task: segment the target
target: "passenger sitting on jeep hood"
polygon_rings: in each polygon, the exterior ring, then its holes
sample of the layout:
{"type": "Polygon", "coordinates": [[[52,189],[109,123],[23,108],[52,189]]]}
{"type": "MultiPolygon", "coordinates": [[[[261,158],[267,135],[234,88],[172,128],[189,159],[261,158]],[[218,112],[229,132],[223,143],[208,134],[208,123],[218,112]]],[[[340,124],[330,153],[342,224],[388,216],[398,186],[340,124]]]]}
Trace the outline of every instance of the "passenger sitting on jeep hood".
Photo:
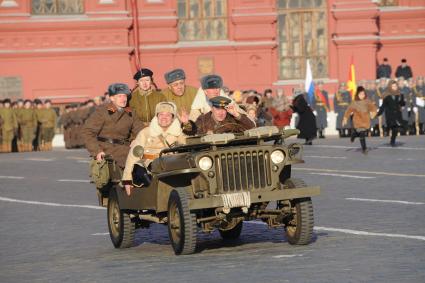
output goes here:
{"type": "Polygon", "coordinates": [[[244,114],[242,114],[237,110],[236,106],[228,97],[219,96],[209,99],[211,107],[211,111],[198,117],[195,123],[183,117],[180,118],[183,124],[183,132],[188,135],[201,135],[217,133],[238,133],[255,127],[255,123],[244,114]]]}
{"type": "Polygon", "coordinates": [[[151,162],[151,161],[158,157],[161,150],[170,147],[177,145],[185,144],[186,137],[183,133],[178,119],[176,113],[177,106],[171,102],[161,102],[156,105],[155,116],[151,121],[150,125],[139,132],[136,138],[132,143],[131,148],[126,161],[125,168],[123,173],[122,182],[125,186],[128,195],[131,188],[132,172],[134,164],[140,159],[132,154],[135,146],[139,145],[144,148],[144,154],[142,159],[146,169],[151,162]]]}

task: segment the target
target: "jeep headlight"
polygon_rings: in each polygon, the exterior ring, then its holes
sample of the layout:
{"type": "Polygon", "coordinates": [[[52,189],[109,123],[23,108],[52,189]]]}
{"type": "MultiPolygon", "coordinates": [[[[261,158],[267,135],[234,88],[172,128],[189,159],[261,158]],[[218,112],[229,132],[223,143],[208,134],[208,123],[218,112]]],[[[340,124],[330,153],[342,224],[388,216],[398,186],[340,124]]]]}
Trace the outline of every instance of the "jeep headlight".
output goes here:
{"type": "Polygon", "coordinates": [[[198,164],[201,169],[205,171],[210,170],[213,164],[213,160],[209,157],[207,156],[203,156],[205,157],[200,158],[198,164]]]}
{"type": "Polygon", "coordinates": [[[274,164],[278,164],[284,161],[285,157],[285,155],[283,151],[281,150],[276,150],[274,151],[273,151],[271,155],[271,159],[274,164]]]}

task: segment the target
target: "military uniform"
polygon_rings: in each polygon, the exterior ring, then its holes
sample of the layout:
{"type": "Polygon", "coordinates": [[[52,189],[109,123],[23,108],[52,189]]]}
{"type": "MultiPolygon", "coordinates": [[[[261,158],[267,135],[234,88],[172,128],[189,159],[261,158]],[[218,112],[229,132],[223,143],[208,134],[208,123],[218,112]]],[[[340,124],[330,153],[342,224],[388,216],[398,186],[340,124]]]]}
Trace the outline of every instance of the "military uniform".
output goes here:
{"type": "Polygon", "coordinates": [[[126,108],[121,111],[112,103],[103,106],[99,106],[86,122],[81,132],[85,142],[85,146],[91,156],[96,157],[97,154],[102,151],[112,156],[112,157],[122,169],[124,168],[126,159],[130,148],[131,135],[136,136],[143,126],[139,120],[135,118],[130,108],[126,108]]]}
{"type": "MultiPolygon", "coordinates": [[[[380,98],[376,89],[377,88],[369,88],[365,90],[367,96],[370,101],[375,102],[373,103],[377,106],[379,106],[379,102],[380,98]]],[[[371,136],[380,136],[379,121],[378,117],[374,117],[370,122],[371,130],[371,136]]],[[[376,83],[373,81],[369,83],[376,83]]]]}
{"type": "Polygon", "coordinates": [[[57,116],[55,110],[51,108],[44,108],[37,112],[36,113],[37,120],[39,124],[40,128],[39,145],[39,150],[44,151],[52,150],[52,143],[55,133],[55,129],[57,120],[57,116]]]}
{"type": "MultiPolygon", "coordinates": [[[[124,168],[127,156],[130,148],[130,144],[132,136],[136,136],[143,126],[142,122],[134,116],[130,107],[123,108],[119,108],[112,102],[105,105],[98,106],[95,111],[86,122],[82,130],[82,135],[84,139],[86,148],[94,159],[101,152],[111,156],[116,162],[119,167],[124,168]]],[[[125,94],[130,95],[130,91],[127,85],[123,84],[112,84],[109,88],[109,95],[125,94]]]]}
{"type": "Polygon", "coordinates": [[[345,132],[350,129],[351,129],[351,124],[349,123],[345,124],[347,125],[342,125],[342,122],[344,114],[348,107],[351,101],[351,96],[350,92],[341,89],[335,94],[334,99],[334,107],[336,114],[337,112],[336,128],[339,133],[340,138],[341,137],[346,137],[350,134],[345,132]]]}
{"type": "Polygon", "coordinates": [[[328,126],[327,119],[327,113],[329,109],[329,105],[328,94],[325,90],[320,91],[319,89],[320,93],[321,92],[324,98],[324,102],[317,92],[315,92],[315,100],[312,105],[317,114],[316,115],[316,126],[318,130],[319,134],[319,138],[324,138],[324,134],[323,133],[324,129],[328,126]]]}
{"type": "Polygon", "coordinates": [[[155,108],[157,104],[163,101],[167,101],[162,92],[154,90],[144,91],[137,87],[132,93],[129,105],[132,109],[138,119],[139,118],[146,125],[148,125],[155,115],[155,108]]]}
{"type": "Polygon", "coordinates": [[[19,151],[32,151],[32,143],[34,139],[36,131],[37,125],[37,118],[34,109],[30,108],[21,108],[17,113],[17,118],[20,129],[21,138],[20,141],[20,147],[19,151]]]}
{"type": "MultiPolygon", "coordinates": [[[[202,115],[197,118],[196,122],[191,121],[183,126],[183,132],[188,135],[203,135],[213,133],[238,133],[255,127],[255,123],[245,115],[239,113],[239,117],[237,118],[228,113],[223,121],[216,121],[213,116],[213,114],[211,111],[207,113],[202,115]]],[[[232,101],[228,98],[219,96],[209,99],[213,107],[221,108],[225,108],[232,101]]]]}
{"type": "Polygon", "coordinates": [[[18,125],[14,109],[5,107],[0,109],[0,116],[3,122],[2,123],[2,146],[0,150],[0,152],[11,152],[12,150],[12,141],[14,137],[15,133],[18,129],[18,125]]]}
{"type": "Polygon", "coordinates": [[[179,113],[183,110],[190,111],[193,102],[197,93],[197,88],[190,86],[186,85],[185,88],[184,94],[180,96],[173,94],[171,90],[167,88],[162,91],[163,96],[165,97],[165,101],[172,102],[176,105],[178,114],[179,113]]]}
{"type": "MultiPolygon", "coordinates": [[[[172,102],[176,105],[177,109],[177,113],[179,113],[183,110],[189,112],[197,93],[197,88],[191,86],[185,85],[184,93],[181,95],[176,95],[172,92],[170,88],[165,88],[162,92],[165,98],[165,101],[172,102]]],[[[172,84],[172,83],[177,81],[186,79],[185,72],[181,69],[175,69],[166,73],[164,77],[168,85],[172,84]]]]}
{"type": "Polygon", "coordinates": [[[407,128],[404,128],[400,130],[400,134],[402,135],[406,135],[407,134],[407,130],[410,129],[411,123],[411,117],[410,119],[411,114],[410,112],[412,104],[411,90],[408,86],[399,87],[400,95],[402,95],[405,102],[405,105],[401,107],[402,119],[407,122],[407,128]]]}

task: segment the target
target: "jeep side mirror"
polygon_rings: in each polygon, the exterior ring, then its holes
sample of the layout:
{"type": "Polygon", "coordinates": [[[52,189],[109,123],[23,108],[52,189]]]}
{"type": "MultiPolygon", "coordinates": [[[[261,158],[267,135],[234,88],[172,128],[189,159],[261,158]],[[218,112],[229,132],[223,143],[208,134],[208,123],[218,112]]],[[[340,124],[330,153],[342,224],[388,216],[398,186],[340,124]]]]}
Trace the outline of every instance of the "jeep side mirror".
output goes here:
{"type": "Polygon", "coordinates": [[[142,158],[144,154],[144,150],[143,146],[139,145],[138,145],[134,147],[132,151],[133,156],[137,158],[142,158]]]}

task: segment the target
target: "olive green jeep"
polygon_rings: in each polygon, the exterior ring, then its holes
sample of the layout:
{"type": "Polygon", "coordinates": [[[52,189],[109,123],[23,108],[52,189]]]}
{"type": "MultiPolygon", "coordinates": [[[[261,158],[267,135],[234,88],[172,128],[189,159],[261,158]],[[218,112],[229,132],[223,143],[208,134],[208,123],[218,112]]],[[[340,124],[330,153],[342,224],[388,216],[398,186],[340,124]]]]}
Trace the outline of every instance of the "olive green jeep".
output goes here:
{"type": "MultiPolygon", "coordinates": [[[[302,146],[297,143],[286,144],[285,139],[300,132],[293,129],[280,131],[275,127],[261,127],[245,131],[243,134],[213,134],[200,137],[188,138],[187,144],[162,150],[160,156],[151,162],[149,169],[148,184],[145,178],[138,178],[139,170],[143,165],[142,160],[134,166],[133,173],[134,188],[128,197],[120,182],[120,174],[115,166],[110,166],[111,183],[98,191],[100,204],[107,207],[108,224],[111,240],[116,248],[127,248],[133,245],[135,230],[141,228],[149,228],[150,223],[159,223],[168,225],[169,238],[176,255],[194,253],[196,249],[198,230],[209,233],[217,229],[224,240],[237,239],[241,233],[244,221],[261,220],[271,228],[283,226],[286,232],[286,238],[290,244],[301,245],[309,244],[312,240],[314,220],[311,197],[320,194],[320,187],[308,187],[302,180],[292,178],[291,165],[302,162],[302,146]]],[[[141,149],[137,147],[132,152],[137,156],[142,156],[141,149]]]]}

